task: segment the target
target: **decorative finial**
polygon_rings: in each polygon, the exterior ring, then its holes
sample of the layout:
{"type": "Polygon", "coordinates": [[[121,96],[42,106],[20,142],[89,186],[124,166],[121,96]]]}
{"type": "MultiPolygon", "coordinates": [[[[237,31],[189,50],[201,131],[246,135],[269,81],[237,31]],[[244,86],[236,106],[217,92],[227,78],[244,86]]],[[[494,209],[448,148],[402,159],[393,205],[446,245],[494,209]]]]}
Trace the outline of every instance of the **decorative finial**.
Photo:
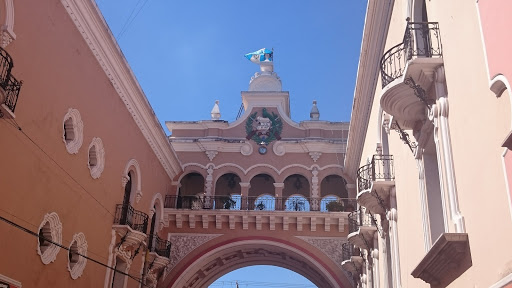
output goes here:
{"type": "Polygon", "coordinates": [[[319,120],[319,118],[320,114],[317,106],[317,102],[315,99],[313,102],[312,108],[310,114],[310,120],[319,120]]]}
{"type": "Polygon", "coordinates": [[[216,100],[214,105],[211,111],[211,119],[214,120],[219,120],[221,116],[220,110],[218,104],[219,104],[219,100],[216,100]]]}

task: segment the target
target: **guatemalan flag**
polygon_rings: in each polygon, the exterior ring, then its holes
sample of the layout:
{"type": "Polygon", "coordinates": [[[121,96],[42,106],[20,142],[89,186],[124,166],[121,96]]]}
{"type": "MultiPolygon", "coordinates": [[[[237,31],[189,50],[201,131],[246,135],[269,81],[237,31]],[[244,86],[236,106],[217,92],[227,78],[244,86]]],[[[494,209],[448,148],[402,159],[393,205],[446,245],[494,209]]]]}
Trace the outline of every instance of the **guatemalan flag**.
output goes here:
{"type": "Polygon", "coordinates": [[[258,64],[265,61],[269,61],[272,62],[273,60],[273,51],[265,48],[263,48],[259,50],[258,51],[246,54],[245,57],[251,61],[252,62],[258,64]]]}

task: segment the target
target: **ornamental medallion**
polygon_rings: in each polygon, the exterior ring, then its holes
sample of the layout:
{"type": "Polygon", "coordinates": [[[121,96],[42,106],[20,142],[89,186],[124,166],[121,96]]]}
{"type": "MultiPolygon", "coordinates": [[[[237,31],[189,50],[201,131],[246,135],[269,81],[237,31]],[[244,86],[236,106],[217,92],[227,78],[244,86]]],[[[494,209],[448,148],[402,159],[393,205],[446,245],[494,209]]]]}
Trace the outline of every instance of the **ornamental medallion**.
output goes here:
{"type": "Polygon", "coordinates": [[[246,122],[246,134],[247,132],[246,140],[253,140],[259,145],[267,145],[274,140],[281,140],[280,134],[281,135],[283,125],[281,120],[279,116],[273,112],[271,114],[267,112],[266,108],[262,108],[262,115],[258,117],[258,112],[255,112],[249,116],[246,122]]]}

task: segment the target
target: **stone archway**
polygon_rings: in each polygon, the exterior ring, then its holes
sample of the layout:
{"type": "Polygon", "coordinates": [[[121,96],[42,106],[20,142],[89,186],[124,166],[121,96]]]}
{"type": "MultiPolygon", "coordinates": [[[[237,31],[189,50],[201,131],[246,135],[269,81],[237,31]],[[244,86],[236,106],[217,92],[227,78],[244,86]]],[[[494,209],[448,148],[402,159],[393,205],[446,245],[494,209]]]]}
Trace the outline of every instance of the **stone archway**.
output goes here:
{"type": "Polygon", "coordinates": [[[329,259],[322,258],[317,251],[312,251],[304,246],[281,239],[263,236],[253,236],[235,238],[221,242],[209,247],[178,267],[178,271],[165,280],[165,287],[171,288],[180,287],[195,288],[206,287],[225,274],[240,268],[256,265],[269,265],[278,266],[295,272],[305,277],[319,287],[331,288],[351,287],[345,275],[327,263],[329,259]]]}

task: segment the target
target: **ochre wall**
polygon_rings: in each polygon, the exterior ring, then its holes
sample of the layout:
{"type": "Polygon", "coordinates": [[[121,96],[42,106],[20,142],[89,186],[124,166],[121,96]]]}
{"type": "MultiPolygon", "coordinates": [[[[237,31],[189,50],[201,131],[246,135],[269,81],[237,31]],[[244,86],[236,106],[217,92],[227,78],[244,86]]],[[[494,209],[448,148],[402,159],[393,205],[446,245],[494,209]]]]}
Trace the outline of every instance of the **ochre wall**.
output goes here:
{"type": "MultiPolygon", "coordinates": [[[[136,159],[140,166],[143,197],[139,203],[132,203],[135,209],[148,214],[154,194],[160,193],[164,196],[171,186],[171,181],[119,96],[60,1],[47,1],[15,1],[15,31],[17,38],[6,49],[14,60],[13,76],[24,81],[15,112],[16,122],[0,118],[0,150],[3,154],[0,166],[0,177],[2,200],[0,204],[0,215],[28,228],[33,231],[37,230],[46,213],[57,212],[62,223],[62,245],[69,246],[74,233],[84,232],[88,246],[88,256],[107,264],[115,206],[122,203],[124,190],[120,181],[129,159],[136,159]],[[63,139],[63,119],[69,108],[79,109],[84,125],[84,141],[77,155],[67,153],[63,139]],[[92,179],[87,166],[88,158],[88,147],[94,137],[101,137],[105,151],[105,168],[99,179],[92,179]]],[[[68,252],[61,249],[54,263],[43,265],[36,251],[38,239],[4,223],[0,223],[0,253],[4,261],[0,264],[1,273],[22,283],[23,287],[102,287],[107,269],[89,260],[81,277],[76,280],[72,280],[67,269],[68,252]]],[[[129,273],[140,277],[141,257],[137,255],[129,273]]],[[[134,280],[128,280],[128,287],[138,287],[134,280]]]]}

